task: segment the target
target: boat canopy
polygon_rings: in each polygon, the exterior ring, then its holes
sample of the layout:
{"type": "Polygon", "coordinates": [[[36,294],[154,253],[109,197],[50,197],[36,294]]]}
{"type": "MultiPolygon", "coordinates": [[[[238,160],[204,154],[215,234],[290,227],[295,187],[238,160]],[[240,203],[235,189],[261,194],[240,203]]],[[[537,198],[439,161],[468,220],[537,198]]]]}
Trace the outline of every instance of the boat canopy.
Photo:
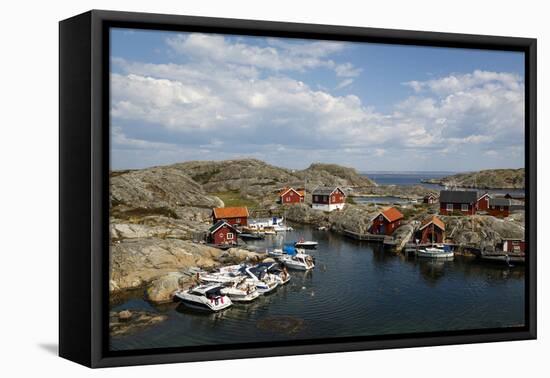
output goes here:
{"type": "Polygon", "coordinates": [[[283,252],[291,256],[297,255],[296,254],[297,252],[295,247],[294,245],[286,244],[285,244],[283,248],[283,252]]]}

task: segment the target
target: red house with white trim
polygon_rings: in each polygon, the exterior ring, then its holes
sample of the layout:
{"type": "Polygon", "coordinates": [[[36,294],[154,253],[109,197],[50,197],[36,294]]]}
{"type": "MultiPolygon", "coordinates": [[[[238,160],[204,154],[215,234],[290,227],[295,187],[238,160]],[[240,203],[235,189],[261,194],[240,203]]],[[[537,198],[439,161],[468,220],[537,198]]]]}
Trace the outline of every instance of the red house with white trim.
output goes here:
{"type": "Polygon", "coordinates": [[[282,204],[287,205],[293,204],[300,203],[304,202],[305,196],[305,190],[301,189],[295,189],[291,187],[287,187],[279,191],[279,203],[282,204]]]}
{"type": "Polygon", "coordinates": [[[500,217],[504,218],[509,216],[512,203],[510,199],[502,198],[491,198],[489,202],[489,206],[487,210],[488,214],[496,217],[500,217]]]}
{"type": "Polygon", "coordinates": [[[521,239],[502,239],[502,246],[503,252],[510,253],[520,253],[524,254],[525,252],[525,240],[521,239]]]}
{"type": "Polygon", "coordinates": [[[319,187],[312,192],[312,208],[316,210],[331,211],[336,210],[340,210],[344,208],[346,199],[346,195],[343,190],[338,187],[319,187]]]}
{"type": "Polygon", "coordinates": [[[378,213],[372,220],[372,224],[368,231],[372,234],[391,235],[401,224],[401,222],[404,217],[402,213],[395,208],[389,207],[378,213]]]}
{"type": "Polygon", "coordinates": [[[476,206],[477,208],[477,210],[483,211],[487,211],[489,208],[489,203],[491,198],[487,192],[485,192],[478,198],[476,206]]]}
{"type": "Polygon", "coordinates": [[[478,196],[477,191],[462,191],[442,190],[440,193],[439,203],[440,201],[440,215],[447,215],[458,214],[467,215],[475,215],[477,208],[478,196]]]}
{"type": "Polygon", "coordinates": [[[230,225],[242,227],[248,225],[248,221],[249,213],[247,207],[226,207],[222,208],[214,208],[212,212],[213,223],[215,224],[221,220],[223,220],[230,224],[230,225]]]}
{"type": "Polygon", "coordinates": [[[209,242],[215,245],[221,246],[232,245],[236,245],[237,243],[238,234],[241,233],[237,229],[226,221],[220,220],[213,225],[209,230],[209,242]]]}

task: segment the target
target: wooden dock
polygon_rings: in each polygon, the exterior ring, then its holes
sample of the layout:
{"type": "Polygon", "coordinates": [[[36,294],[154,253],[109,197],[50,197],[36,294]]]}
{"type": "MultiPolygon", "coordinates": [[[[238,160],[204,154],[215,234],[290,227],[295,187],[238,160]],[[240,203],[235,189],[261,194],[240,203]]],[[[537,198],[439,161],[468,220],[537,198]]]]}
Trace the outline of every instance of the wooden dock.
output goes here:
{"type": "Polygon", "coordinates": [[[367,233],[359,233],[352,231],[347,230],[343,230],[343,234],[346,236],[356,240],[363,241],[367,241],[374,242],[383,243],[386,236],[384,235],[378,235],[367,233]]]}

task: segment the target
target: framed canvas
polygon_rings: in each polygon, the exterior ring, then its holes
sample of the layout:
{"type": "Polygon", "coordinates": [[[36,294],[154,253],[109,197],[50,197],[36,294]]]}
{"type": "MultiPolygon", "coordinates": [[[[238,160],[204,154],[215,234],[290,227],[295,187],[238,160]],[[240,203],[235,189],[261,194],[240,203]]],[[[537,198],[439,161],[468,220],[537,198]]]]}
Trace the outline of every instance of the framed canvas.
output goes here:
{"type": "Polygon", "coordinates": [[[102,11],[94,10],[60,22],[60,356],[91,367],[145,364],[531,339],[536,338],[536,39],[102,11]]]}

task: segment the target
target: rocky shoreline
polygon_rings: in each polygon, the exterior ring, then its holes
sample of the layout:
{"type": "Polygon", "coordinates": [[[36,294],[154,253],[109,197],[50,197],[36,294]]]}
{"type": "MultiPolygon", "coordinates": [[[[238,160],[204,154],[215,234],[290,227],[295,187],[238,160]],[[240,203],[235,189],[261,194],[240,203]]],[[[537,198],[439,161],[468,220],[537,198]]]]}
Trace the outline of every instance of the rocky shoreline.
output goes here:
{"type": "Polygon", "coordinates": [[[521,169],[504,169],[484,170],[476,172],[462,173],[435,179],[421,180],[424,183],[436,184],[442,186],[478,189],[525,190],[525,171],[522,167],[521,169]]]}
{"type": "MultiPolygon", "coordinates": [[[[344,235],[348,232],[367,234],[373,218],[381,210],[378,205],[353,203],[354,196],[388,196],[416,200],[433,191],[421,186],[379,185],[349,168],[325,164],[314,164],[301,172],[274,167],[252,159],[219,162],[191,162],[141,170],[111,172],[111,200],[110,297],[112,306],[129,293],[139,292],[147,301],[156,304],[171,302],[175,291],[187,288],[194,283],[194,276],[190,271],[191,267],[210,270],[220,266],[245,262],[256,263],[266,256],[244,246],[223,251],[204,244],[204,237],[211,224],[211,208],[225,206],[227,201],[250,204],[267,215],[282,214],[288,221],[322,228],[344,235]],[[305,197],[307,202],[292,206],[276,205],[278,188],[304,183],[311,186],[322,183],[344,187],[351,193],[349,202],[343,210],[327,213],[311,209],[311,195],[305,197]]],[[[504,220],[482,215],[471,217],[442,217],[454,241],[465,251],[474,246],[492,251],[503,237],[524,237],[523,216],[520,212],[504,220]]],[[[423,219],[437,212],[437,206],[418,203],[395,205],[405,216],[405,222],[393,233],[397,252],[409,241],[423,219]]],[[[139,313],[131,316],[131,323],[119,314],[112,314],[112,334],[122,334],[163,320],[150,314],[139,313]]]]}

